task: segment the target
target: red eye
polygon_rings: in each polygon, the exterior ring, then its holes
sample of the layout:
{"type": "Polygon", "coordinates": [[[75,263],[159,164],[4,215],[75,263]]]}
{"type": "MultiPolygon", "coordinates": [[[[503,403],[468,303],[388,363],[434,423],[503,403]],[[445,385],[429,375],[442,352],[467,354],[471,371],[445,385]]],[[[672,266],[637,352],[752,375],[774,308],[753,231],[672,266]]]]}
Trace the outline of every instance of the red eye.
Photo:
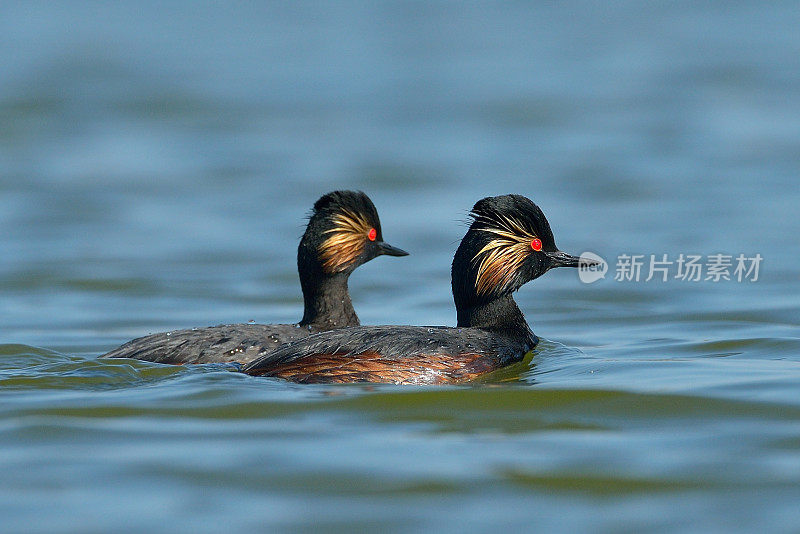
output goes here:
{"type": "Polygon", "coordinates": [[[377,236],[377,232],[375,228],[371,228],[368,233],[368,239],[371,241],[375,241],[375,240],[377,236]]]}
{"type": "Polygon", "coordinates": [[[540,239],[536,238],[532,239],[530,244],[532,249],[536,251],[541,251],[542,249],[542,243],[540,239]]]}

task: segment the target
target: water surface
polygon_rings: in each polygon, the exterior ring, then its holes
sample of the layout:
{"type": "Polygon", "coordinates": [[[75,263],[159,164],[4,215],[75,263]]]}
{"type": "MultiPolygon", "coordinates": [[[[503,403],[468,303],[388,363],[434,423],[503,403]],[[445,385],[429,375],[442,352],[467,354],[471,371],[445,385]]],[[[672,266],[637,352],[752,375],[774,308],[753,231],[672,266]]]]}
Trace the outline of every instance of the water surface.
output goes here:
{"type": "Polygon", "coordinates": [[[795,3],[572,3],[554,6],[371,2],[311,3],[268,6],[142,3],[131,5],[6,2],[0,11],[0,276],[0,530],[12,532],[200,532],[272,530],[493,531],[503,527],[581,532],[656,531],[795,532],[800,524],[800,277],[797,270],[800,190],[800,41],[795,3]],[[222,323],[297,321],[303,312],[294,260],[306,213],[319,195],[340,187],[366,190],[379,208],[386,240],[413,253],[407,258],[379,258],[356,271],[349,285],[363,324],[455,324],[448,269],[470,206],[482,196],[517,192],[533,198],[547,214],[561,248],[574,253],[593,250],[612,264],[605,280],[583,285],[574,271],[556,270],[525,286],[515,297],[542,342],[524,362],[458,387],[302,386],[235,373],[224,366],[174,367],[98,357],[126,340],[152,332],[222,323]],[[614,281],[619,255],[721,255],[763,256],[758,281],[713,280],[614,281]]]}

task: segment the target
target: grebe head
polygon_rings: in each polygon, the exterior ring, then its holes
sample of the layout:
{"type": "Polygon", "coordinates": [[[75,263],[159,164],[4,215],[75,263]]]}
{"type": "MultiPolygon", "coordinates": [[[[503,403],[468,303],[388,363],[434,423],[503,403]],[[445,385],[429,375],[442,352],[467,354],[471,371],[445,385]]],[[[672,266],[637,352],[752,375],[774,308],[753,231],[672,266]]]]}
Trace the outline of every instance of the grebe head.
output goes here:
{"type": "Polygon", "coordinates": [[[330,276],[341,274],[348,275],[357,267],[380,255],[404,256],[408,253],[383,241],[380,220],[375,206],[365,193],[352,191],[335,191],[322,196],[314,205],[307,228],[298,248],[298,266],[301,272],[306,268],[314,267],[315,276],[320,274],[330,276]]]}
{"type": "Polygon", "coordinates": [[[562,252],[557,247],[549,224],[540,208],[526,197],[517,194],[484,198],[476,203],[470,213],[472,223],[455,254],[452,269],[452,288],[457,307],[479,305],[512,293],[528,282],[540,276],[552,268],[562,266],[579,267],[579,257],[562,252]]]}

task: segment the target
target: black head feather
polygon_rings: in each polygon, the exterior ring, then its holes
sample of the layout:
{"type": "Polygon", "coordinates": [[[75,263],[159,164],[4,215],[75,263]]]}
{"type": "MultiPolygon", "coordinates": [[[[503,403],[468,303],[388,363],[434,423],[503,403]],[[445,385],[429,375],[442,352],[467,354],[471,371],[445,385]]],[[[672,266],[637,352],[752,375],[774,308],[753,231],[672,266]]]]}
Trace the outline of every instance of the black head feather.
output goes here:
{"type": "Polygon", "coordinates": [[[540,276],[555,265],[551,257],[558,252],[550,226],[541,209],[527,198],[518,194],[484,198],[476,203],[470,213],[472,222],[455,255],[452,268],[452,285],[456,306],[472,306],[493,300],[517,290],[527,282],[540,276]],[[537,244],[535,239],[541,243],[540,251],[537,244]]]}
{"type": "Polygon", "coordinates": [[[333,217],[338,214],[351,213],[360,215],[376,229],[378,238],[382,237],[379,218],[377,210],[370,198],[362,191],[339,190],[328,193],[319,198],[314,204],[312,213],[310,215],[309,227],[318,222],[330,229],[334,224],[333,217]]]}
{"type": "Polygon", "coordinates": [[[370,198],[363,191],[333,191],[323,196],[315,203],[309,218],[309,222],[298,249],[298,267],[301,272],[305,269],[315,276],[328,276],[344,273],[349,274],[357,267],[378,255],[368,244],[382,242],[382,232],[378,212],[370,198]],[[374,239],[370,241],[369,232],[375,230],[374,239]]]}

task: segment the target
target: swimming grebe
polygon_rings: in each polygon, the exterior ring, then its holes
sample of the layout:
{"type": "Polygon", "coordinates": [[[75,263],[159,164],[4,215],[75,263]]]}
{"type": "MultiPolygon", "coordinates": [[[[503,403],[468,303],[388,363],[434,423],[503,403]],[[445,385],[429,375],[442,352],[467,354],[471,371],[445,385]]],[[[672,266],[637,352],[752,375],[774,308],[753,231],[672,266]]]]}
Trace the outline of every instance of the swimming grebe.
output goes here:
{"type": "Polygon", "coordinates": [[[469,380],[481,374],[521,360],[538,342],[511,295],[523,285],[555,267],[579,265],[580,258],[558,251],[548,222],[539,207],[525,197],[517,195],[483,198],[475,204],[470,214],[473,221],[455,254],[452,266],[452,288],[457,314],[458,327],[362,326],[321,333],[286,345],[244,366],[243,372],[253,375],[273,376],[303,383],[363,382],[384,382],[402,384],[449,383],[469,380]]]}
{"type": "Polygon", "coordinates": [[[377,210],[367,195],[362,192],[334,191],[323,196],[315,203],[307,227],[298,247],[298,269],[304,300],[304,315],[298,324],[243,324],[223,325],[158,333],[135,339],[104,355],[109,358],[130,358],[162,363],[179,364],[221,362],[245,363],[273,350],[283,343],[308,336],[314,333],[360,324],[352,304],[348,289],[348,277],[359,266],[380,255],[405,256],[409,253],[384,242],[377,210]]]}

